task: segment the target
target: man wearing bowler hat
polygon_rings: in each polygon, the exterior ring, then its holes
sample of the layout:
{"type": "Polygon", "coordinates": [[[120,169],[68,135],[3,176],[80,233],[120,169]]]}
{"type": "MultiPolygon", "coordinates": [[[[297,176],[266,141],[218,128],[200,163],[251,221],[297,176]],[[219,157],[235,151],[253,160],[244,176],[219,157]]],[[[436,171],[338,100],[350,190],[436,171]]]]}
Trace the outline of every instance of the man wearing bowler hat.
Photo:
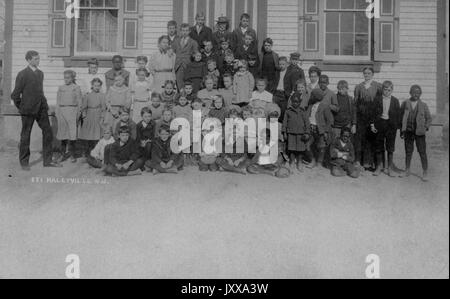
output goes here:
{"type": "Polygon", "coordinates": [[[213,34],[213,44],[215,49],[218,50],[220,49],[220,45],[222,40],[227,40],[230,44],[230,49],[234,49],[233,45],[231,44],[232,38],[232,33],[229,31],[230,27],[230,23],[229,19],[225,16],[222,16],[218,18],[217,23],[217,29],[213,34]]]}

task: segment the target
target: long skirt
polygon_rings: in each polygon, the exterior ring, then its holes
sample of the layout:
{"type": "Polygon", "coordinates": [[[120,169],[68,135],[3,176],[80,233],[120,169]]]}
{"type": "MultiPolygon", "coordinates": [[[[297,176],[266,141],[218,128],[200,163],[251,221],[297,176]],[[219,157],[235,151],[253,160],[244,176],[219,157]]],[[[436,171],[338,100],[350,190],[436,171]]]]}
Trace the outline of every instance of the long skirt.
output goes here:
{"type": "Polygon", "coordinates": [[[79,134],[78,138],[82,140],[100,140],[102,136],[102,128],[101,119],[102,113],[101,108],[88,108],[86,114],[86,118],[83,119],[82,126],[80,123],[79,134]]]}
{"type": "Polygon", "coordinates": [[[77,140],[77,120],[79,115],[78,111],[79,107],[58,107],[56,111],[57,124],[58,128],[56,138],[59,140],[69,140],[73,141],[77,140]]]}

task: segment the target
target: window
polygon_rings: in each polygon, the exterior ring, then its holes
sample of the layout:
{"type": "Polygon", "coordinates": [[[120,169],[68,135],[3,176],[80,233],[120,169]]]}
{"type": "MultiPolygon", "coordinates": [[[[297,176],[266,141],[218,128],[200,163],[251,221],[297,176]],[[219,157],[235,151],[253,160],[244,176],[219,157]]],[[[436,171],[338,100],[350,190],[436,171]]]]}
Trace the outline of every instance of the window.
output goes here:
{"type": "Polygon", "coordinates": [[[50,17],[49,18],[49,27],[51,34],[49,41],[49,56],[69,57],[78,56],[78,57],[97,56],[109,57],[115,54],[119,54],[128,57],[135,57],[142,48],[143,22],[143,0],[80,0],[80,5],[79,18],[70,19],[66,17],[65,10],[68,4],[65,0],[49,0],[50,17]]]}
{"type": "Polygon", "coordinates": [[[119,24],[118,19],[119,15],[118,2],[117,0],[80,0],[80,18],[76,20],[75,42],[76,48],[75,54],[81,55],[95,53],[112,54],[117,52],[118,46],[118,36],[119,24]]]}
{"type": "Polygon", "coordinates": [[[326,0],[325,19],[325,57],[329,59],[362,60],[370,60],[371,54],[371,48],[370,44],[371,36],[371,19],[367,18],[366,13],[367,4],[365,0],[326,0]]]}
{"type": "Polygon", "coordinates": [[[376,62],[398,62],[400,57],[399,41],[400,37],[399,27],[400,19],[400,0],[380,0],[380,18],[369,19],[366,15],[366,10],[369,4],[366,0],[299,0],[299,50],[302,54],[304,60],[311,61],[320,61],[324,64],[369,64],[376,62]]]}

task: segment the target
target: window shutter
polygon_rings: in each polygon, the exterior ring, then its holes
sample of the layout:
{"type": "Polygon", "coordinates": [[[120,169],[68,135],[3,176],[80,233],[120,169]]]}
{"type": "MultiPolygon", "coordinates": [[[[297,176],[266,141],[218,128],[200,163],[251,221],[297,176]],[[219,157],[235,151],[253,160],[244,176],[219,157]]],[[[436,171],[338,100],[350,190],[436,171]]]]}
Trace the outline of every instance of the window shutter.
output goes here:
{"type": "Polygon", "coordinates": [[[324,0],[301,0],[299,3],[299,31],[300,35],[299,40],[299,49],[303,59],[306,60],[323,60],[324,52],[324,30],[322,27],[324,23],[324,0]]]}
{"type": "Polygon", "coordinates": [[[143,26],[143,0],[124,0],[123,3],[124,7],[123,8],[121,27],[118,32],[123,32],[121,49],[124,56],[129,57],[135,57],[139,54],[142,48],[143,26]]]}
{"type": "Polygon", "coordinates": [[[381,7],[380,8],[380,18],[375,18],[374,25],[374,60],[381,62],[398,62],[400,59],[400,17],[400,0],[380,0],[381,7]]]}
{"type": "Polygon", "coordinates": [[[72,20],[66,17],[66,4],[65,0],[49,0],[49,31],[48,56],[57,56],[61,57],[70,56],[71,52],[70,49],[72,30],[72,20]]]}

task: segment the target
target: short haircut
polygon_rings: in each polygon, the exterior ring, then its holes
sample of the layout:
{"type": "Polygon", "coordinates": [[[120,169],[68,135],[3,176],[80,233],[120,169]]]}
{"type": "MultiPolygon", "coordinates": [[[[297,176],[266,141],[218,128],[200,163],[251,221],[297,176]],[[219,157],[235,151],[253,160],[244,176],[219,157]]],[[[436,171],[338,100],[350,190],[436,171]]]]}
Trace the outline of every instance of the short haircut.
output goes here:
{"type": "Polygon", "coordinates": [[[175,87],[175,82],[172,80],[167,80],[165,81],[163,86],[166,87],[168,85],[173,85],[171,86],[175,87]]]}
{"type": "Polygon", "coordinates": [[[217,66],[217,61],[215,59],[211,58],[210,57],[207,61],[207,65],[211,64],[212,63],[216,64],[217,66]]]}
{"type": "Polygon", "coordinates": [[[329,77],[326,75],[321,75],[319,78],[319,82],[322,81],[327,80],[325,81],[329,83],[329,77]]]}
{"type": "Polygon", "coordinates": [[[195,19],[200,18],[206,18],[205,13],[203,12],[198,12],[195,17],[195,19]]]}
{"type": "Polygon", "coordinates": [[[348,82],[345,80],[340,80],[337,85],[337,89],[339,90],[345,88],[349,89],[347,88],[349,88],[348,82]]]}
{"type": "Polygon", "coordinates": [[[152,112],[150,108],[149,107],[145,107],[141,109],[141,116],[144,116],[144,114],[152,114],[152,112]]]}
{"type": "Polygon", "coordinates": [[[232,74],[227,72],[227,73],[224,74],[222,78],[224,79],[227,78],[231,78],[229,79],[233,80],[233,75],[232,74]]]}
{"type": "Polygon", "coordinates": [[[105,125],[107,126],[103,126],[103,134],[108,133],[112,134],[113,132],[113,130],[111,125],[105,125]]]}
{"type": "Polygon", "coordinates": [[[184,84],[185,88],[187,86],[193,86],[193,85],[192,81],[188,80],[189,81],[185,81],[184,84]]]}
{"type": "Polygon", "coordinates": [[[215,81],[215,77],[214,77],[211,75],[206,75],[204,78],[204,82],[206,82],[208,80],[212,80],[214,82],[215,81]]]}
{"type": "Polygon", "coordinates": [[[394,85],[392,81],[387,80],[385,81],[384,81],[382,85],[384,90],[384,88],[389,88],[394,89],[394,85]]]}
{"type": "Polygon", "coordinates": [[[225,56],[233,56],[234,58],[234,54],[232,50],[229,49],[225,51],[225,56]]]}
{"type": "Polygon", "coordinates": [[[247,112],[252,113],[253,110],[251,106],[247,105],[246,107],[245,105],[242,109],[242,113],[247,112]]]}
{"type": "Polygon", "coordinates": [[[190,25],[186,23],[182,23],[184,24],[181,24],[180,28],[182,29],[187,28],[191,29],[190,28],[190,25]]]}
{"type": "Polygon", "coordinates": [[[130,112],[130,108],[125,107],[121,107],[119,111],[119,115],[126,114],[130,114],[131,110],[130,112]]]}
{"type": "Polygon", "coordinates": [[[306,87],[307,85],[306,81],[304,79],[300,79],[296,81],[295,85],[296,89],[300,83],[301,84],[306,87]]]}
{"type": "Polygon", "coordinates": [[[251,18],[249,14],[247,13],[243,13],[242,15],[241,13],[240,20],[245,19],[243,18],[250,19],[251,18]]]}
{"type": "Polygon", "coordinates": [[[118,131],[119,136],[121,134],[130,134],[130,128],[127,126],[121,126],[118,131]]]}
{"type": "Polygon", "coordinates": [[[283,61],[288,62],[288,58],[286,56],[282,56],[280,57],[279,58],[279,62],[283,61]]]}
{"type": "Polygon", "coordinates": [[[218,101],[216,100],[221,100],[223,106],[225,105],[225,101],[223,96],[221,95],[215,95],[217,96],[213,97],[213,102],[218,101]]]}
{"type": "Polygon", "coordinates": [[[255,82],[256,84],[260,82],[264,82],[267,86],[268,82],[267,79],[263,77],[258,77],[260,78],[256,78],[255,82]]]}
{"type": "Polygon", "coordinates": [[[172,26],[177,27],[177,22],[174,20],[172,20],[167,23],[167,27],[168,27],[172,26]]]}
{"type": "Polygon", "coordinates": [[[308,71],[310,77],[313,74],[311,73],[316,73],[319,77],[323,74],[322,73],[321,69],[316,66],[311,66],[313,67],[310,67],[308,71]]]}
{"type": "Polygon", "coordinates": [[[151,97],[152,99],[156,98],[160,99],[160,94],[157,92],[152,92],[151,97]]]}
{"type": "Polygon", "coordinates": [[[203,106],[203,102],[200,98],[196,98],[191,102],[194,103],[201,103],[203,106]]]}
{"type": "Polygon", "coordinates": [[[140,68],[136,70],[136,74],[137,76],[140,72],[144,72],[146,77],[149,77],[150,73],[146,68],[140,68]]]}
{"type": "Polygon", "coordinates": [[[114,55],[112,58],[112,60],[113,62],[118,59],[122,62],[123,62],[123,57],[120,55],[114,55]]]}
{"type": "Polygon", "coordinates": [[[352,132],[351,134],[351,129],[348,127],[343,127],[341,130],[341,135],[342,137],[345,133],[349,133],[351,136],[352,132]]]}
{"type": "Polygon", "coordinates": [[[37,51],[31,50],[27,52],[25,56],[25,59],[28,61],[32,60],[34,57],[39,56],[39,53],[37,51]]]}
{"type": "Polygon", "coordinates": [[[158,130],[158,133],[160,133],[164,131],[168,133],[170,133],[170,127],[166,125],[161,125],[158,130]]]}
{"type": "Polygon", "coordinates": [[[410,90],[410,94],[412,93],[414,89],[418,89],[422,95],[422,89],[420,85],[415,84],[411,86],[410,90]]]}
{"type": "Polygon", "coordinates": [[[169,41],[170,41],[170,39],[168,35],[163,35],[159,37],[158,40],[158,44],[159,44],[165,39],[169,41]]]}
{"type": "Polygon", "coordinates": [[[142,61],[146,62],[147,64],[148,62],[148,57],[146,56],[137,56],[136,60],[137,62],[142,61]]]}
{"type": "Polygon", "coordinates": [[[74,83],[76,79],[76,75],[77,75],[75,71],[71,70],[65,70],[64,73],[64,75],[70,75],[72,77],[73,81],[74,83]]]}
{"type": "Polygon", "coordinates": [[[95,85],[93,84],[98,83],[102,86],[103,84],[102,80],[98,78],[95,78],[91,81],[91,85],[95,85]]]}

